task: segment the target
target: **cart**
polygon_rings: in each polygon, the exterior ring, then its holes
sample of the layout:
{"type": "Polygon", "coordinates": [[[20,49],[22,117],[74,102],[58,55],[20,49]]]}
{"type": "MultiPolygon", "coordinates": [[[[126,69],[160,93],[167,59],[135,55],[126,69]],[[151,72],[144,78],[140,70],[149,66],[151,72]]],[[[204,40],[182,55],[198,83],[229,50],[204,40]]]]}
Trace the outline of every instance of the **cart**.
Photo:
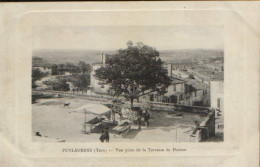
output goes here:
{"type": "Polygon", "coordinates": [[[114,136],[118,135],[122,137],[123,136],[127,134],[131,128],[132,122],[128,120],[125,120],[120,123],[119,124],[119,125],[112,129],[114,132],[114,136]]]}

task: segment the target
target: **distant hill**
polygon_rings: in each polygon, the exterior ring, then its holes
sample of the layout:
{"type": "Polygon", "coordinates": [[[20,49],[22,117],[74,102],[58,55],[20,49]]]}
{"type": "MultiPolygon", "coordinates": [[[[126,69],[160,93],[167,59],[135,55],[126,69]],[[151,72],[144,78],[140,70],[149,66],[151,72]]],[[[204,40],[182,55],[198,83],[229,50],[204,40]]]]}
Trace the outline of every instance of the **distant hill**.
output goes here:
{"type": "Polygon", "coordinates": [[[223,50],[199,49],[192,49],[188,50],[168,50],[160,51],[160,56],[163,61],[167,61],[169,63],[181,63],[195,61],[203,60],[207,59],[220,57],[224,57],[224,52],[223,50]]]}
{"type": "MultiPolygon", "coordinates": [[[[102,52],[98,50],[38,50],[33,52],[33,56],[41,57],[49,63],[52,64],[63,64],[67,62],[73,63],[76,64],[81,60],[86,62],[90,64],[93,63],[102,61],[101,60],[101,54],[102,52]]],[[[196,61],[210,58],[223,57],[225,53],[221,50],[214,50],[198,49],[194,49],[192,50],[167,50],[159,51],[160,53],[160,57],[163,61],[167,61],[169,63],[180,63],[185,62],[196,61]]],[[[104,53],[110,54],[115,53],[115,51],[104,51],[104,53]]]]}
{"type": "Polygon", "coordinates": [[[33,52],[33,56],[41,57],[49,63],[54,64],[63,64],[67,62],[73,63],[76,64],[81,60],[86,62],[90,64],[95,62],[99,62],[101,59],[101,51],[93,50],[38,50],[33,52]]]}

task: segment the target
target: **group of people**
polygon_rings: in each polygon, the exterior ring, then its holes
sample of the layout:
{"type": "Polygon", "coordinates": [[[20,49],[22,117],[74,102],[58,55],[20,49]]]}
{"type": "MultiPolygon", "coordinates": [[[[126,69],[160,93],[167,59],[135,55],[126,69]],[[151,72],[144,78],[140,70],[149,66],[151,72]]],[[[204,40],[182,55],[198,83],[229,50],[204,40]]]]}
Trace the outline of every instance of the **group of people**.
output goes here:
{"type": "Polygon", "coordinates": [[[140,114],[138,114],[137,121],[138,126],[138,130],[141,130],[142,122],[142,118],[144,118],[144,122],[146,127],[150,126],[149,125],[150,114],[149,114],[148,110],[142,110],[144,111],[140,114]]]}
{"type": "MultiPolygon", "coordinates": [[[[142,111],[137,113],[137,120],[138,130],[141,130],[143,119],[146,127],[150,126],[149,125],[149,122],[150,116],[149,112],[151,108],[151,106],[148,102],[142,107],[142,111]]],[[[119,114],[120,118],[120,120],[124,119],[124,115],[122,111],[122,107],[117,101],[113,101],[113,105],[111,109],[112,109],[112,118],[115,122],[115,115],[116,113],[119,114]]],[[[108,128],[107,128],[103,130],[102,129],[102,133],[100,137],[100,141],[103,142],[109,142],[109,135],[108,128]]],[[[127,110],[130,114],[131,109],[127,108],[126,107],[123,111],[127,112],[127,110]]],[[[131,117],[127,119],[129,119],[133,121],[135,116],[130,116],[131,117]]],[[[128,116],[129,117],[129,115],[125,114],[128,116]]]]}

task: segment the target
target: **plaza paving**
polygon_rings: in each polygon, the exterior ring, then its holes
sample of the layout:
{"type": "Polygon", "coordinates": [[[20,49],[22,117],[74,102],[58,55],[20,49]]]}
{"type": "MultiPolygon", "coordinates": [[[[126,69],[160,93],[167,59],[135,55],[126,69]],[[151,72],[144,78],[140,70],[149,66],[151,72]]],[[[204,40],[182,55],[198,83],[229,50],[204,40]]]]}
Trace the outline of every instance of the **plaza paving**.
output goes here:
{"type": "MultiPolygon", "coordinates": [[[[74,109],[86,104],[101,103],[97,101],[92,101],[85,99],[75,97],[77,98],[60,98],[38,99],[36,104],[32,104],[32,140],[35,141],[51,142],[54,141],[77,142],[99,142],[100,133],[83,134],[82,131],[83,130],[84,114],[80,113],[69,113],[74,109]],[[71,103],[69,109],[68,107],[64,107],[64,103],[71,103]],[[40,132],[42,137],[35,136],[35,132],[40,132]]],[[[169,114],[166,112],[160,111],[162,112],[151,112],[150,126],[146,128],[144,125],[139,132],[137,125],[133,125],[128,133],[122,137],[114,136],[110,128],[110,142],[179,142],[192,142],[193,138],[190,137],[191,131],[193,129],[195,120],[202,120],[204,117],[197,114],[182,112],[182,116],[176,116],[176,114],[169,114]]],[[[115,119],[119,119],[118,117],[115,119]]]]}

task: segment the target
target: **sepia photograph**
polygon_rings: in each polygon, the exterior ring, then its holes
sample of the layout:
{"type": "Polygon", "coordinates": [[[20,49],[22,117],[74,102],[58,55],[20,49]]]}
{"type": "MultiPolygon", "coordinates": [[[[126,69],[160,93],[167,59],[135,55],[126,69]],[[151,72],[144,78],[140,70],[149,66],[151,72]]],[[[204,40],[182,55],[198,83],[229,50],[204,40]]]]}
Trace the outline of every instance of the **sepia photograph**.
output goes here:
{"type": "Polygon", "coordinates": [[[204,167],[208,166],[217,167],[259,167],[259,76],[259,31],[260,24],[259,3],[239,2],[162,2],[111,2],[25,3],[10,3],[0,6],[0,32],[3,38],[0,53],[0,91],[2,95],[0,102],[0,166],[31,167],[60,166],[64,167],[107,166],[143,167],[150,166],[204,167]]]}
{"type": "Polygon", "coordinates": [[[220,26],[177,25],[171,26],[165,26],[34,26],[32,34],[32,85],[32,142],[39,142],[160,142],[224,142],[224,136],[224,28],[220,26]]]}

